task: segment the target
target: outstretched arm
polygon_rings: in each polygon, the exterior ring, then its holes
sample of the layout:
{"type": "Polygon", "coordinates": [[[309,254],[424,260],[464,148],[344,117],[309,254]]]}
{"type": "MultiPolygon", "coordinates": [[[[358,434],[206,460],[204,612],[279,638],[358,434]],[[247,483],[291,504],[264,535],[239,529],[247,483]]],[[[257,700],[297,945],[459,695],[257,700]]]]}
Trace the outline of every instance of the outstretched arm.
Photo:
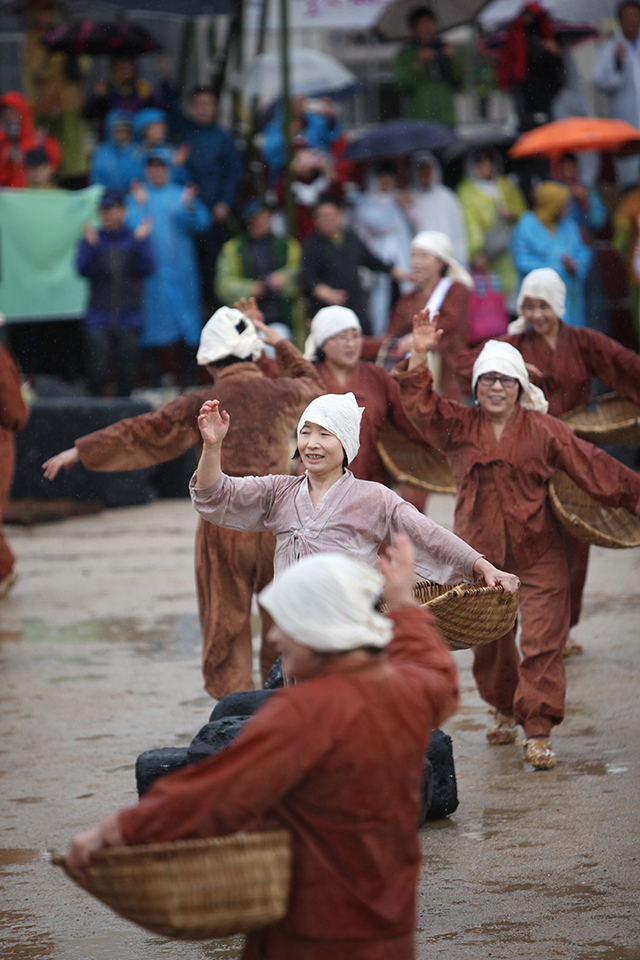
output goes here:
{"type": "Polygon", "coordinates": [[[44,476],[49,480],[54,480],[62,468],[68,470],[76,463],[80,461],[80,455],[78,450],[75,446],[60,453],[49,459],[43,464],[44,476]]]}
{"type": "Polygon", "coordinates": [[[225,411],[219,411],[219,400],[205,401],[198,417],[198,425],[203,441],[203,448],[197,470],[197,489],[204,489],[214,485],[219,479],[221,475],[221,454],[222,442],[228,431],[230,420],[229,414],[225,411]]]}

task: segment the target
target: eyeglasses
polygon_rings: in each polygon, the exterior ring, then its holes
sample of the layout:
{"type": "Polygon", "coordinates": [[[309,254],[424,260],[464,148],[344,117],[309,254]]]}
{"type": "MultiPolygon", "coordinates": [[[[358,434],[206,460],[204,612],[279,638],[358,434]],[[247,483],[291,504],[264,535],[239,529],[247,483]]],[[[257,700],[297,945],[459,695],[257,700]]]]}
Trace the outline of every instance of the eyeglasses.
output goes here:
{"type": "Polygon", "coordinates": [[[509,376],[503,376],[492,373],[479,375],[478,383],[486,387],[490,387],[497,381],[505,388],[513,388],[518,382],[517,378],[509,376]]]}
{"type": "Polygon", "coordinates": [[[359,331],[352,330],[335,335],[329,339],[342,343],[348,343],[359,342],[362,337],[362,333],[359,331]]]}

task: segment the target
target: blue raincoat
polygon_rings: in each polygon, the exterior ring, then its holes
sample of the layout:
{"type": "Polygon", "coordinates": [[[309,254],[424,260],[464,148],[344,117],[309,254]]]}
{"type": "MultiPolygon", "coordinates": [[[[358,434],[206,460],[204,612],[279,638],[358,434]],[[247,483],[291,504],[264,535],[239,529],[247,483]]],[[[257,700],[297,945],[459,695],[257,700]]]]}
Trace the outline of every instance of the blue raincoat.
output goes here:
{"type": "Polygon", "coordinates": [[[575,221],[569,217],[563,218],[557,225],[556,232],[551,232],[532,211],[526,211],[513,229],[510,245],[513,262],[520,275],[520,281],[532,270],[545,267],[553,268],[562,278],[567,287],[566,310],[563,321],[574,326],[585,326],[584,282],[591,262],[592,252],[583,242],[579,228],[575,221]],[[576,264],[576,273],[570,274],[561,258],[568,255],[576,264]]]}
{"type": "Polygon", "coordinates": [[[114,108],[107,115],[105,121],[105,141],[98,146],[93,154],[90,165],[89,180],[91,184],[99,184],[122,193],[128,192],[130,184],[133,179],[139,178],[138,173],[139,167],[134,146],[131,142],[123,145],[118,145],[113,138],[113,131],[116,124],[125,121],[132,125],[133,119],[131,112],[114,108]]]}
{"type": "MultiPolygon", "coordinates": [[[[136,160],[136,179],[145,182],[145,165],[148,151],[143,144],[146,127],[153,123],[164,122],[168,123],[168,116],[165,111],[155,107],[147,107],[136,114],[133,121],[134,149],[136,160]]],[[[171,155],[171,181],[180,184],[185,184],[188,179],[188,174],[185,166],[176,165],[174,161],[176,151],[172,145],[165,141],[153,149],[166,149],[171,155]]]]}
{"type": "Polygon", "coordinates": [[[147,198],[145,204],[138,204],[132,196],[127,199],[127,223],[133,230],[147,217],[153,222],[150,239],[157,270],[145,280],[143,303],[144,326],[140,342],[141,347],[159,347],[183,341],[190,346],[198,345],[201,331],[201,287],[193,235],[204,231],[209,226],[210,218],[208,210],[198,198],[192,200],[190,209],[186,208],[182,200],[183,188],[172,183],[157,188],[145,183],[147,198]]]}

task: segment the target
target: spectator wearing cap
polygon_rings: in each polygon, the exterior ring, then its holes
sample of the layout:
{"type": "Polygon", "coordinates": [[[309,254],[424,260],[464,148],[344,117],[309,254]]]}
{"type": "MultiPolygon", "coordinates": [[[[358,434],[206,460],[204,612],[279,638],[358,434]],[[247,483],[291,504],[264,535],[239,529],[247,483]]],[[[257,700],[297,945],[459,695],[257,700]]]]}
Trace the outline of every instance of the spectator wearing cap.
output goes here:
{"type": "Polygon", "coordinates": [[[243,231],[239,236],[227,241],[222,248],[216,265],[215,290],[217,297],[229,307],[242,298],[255,297],[265,322],[290,337],[294,326],[295,307],[299,292],[300,246],[294,238],[277,236],[273,233],[271,211],[264,201],[257,199],[247,204],[242,213],[243,231]]]}
{"type": "Polygon", "coordinates": [[[123,194],[107,189],[100,200],[100,226],[97,231],[90,223],[85,225],[83,238],[79,244],[76,261],[78,272],[89,280],[90,288],[89,304],[83,320],[83,334],[86,374],[90,393],[95,396],[105,396],[112,366],[115,377],[115,391],[118,396],[128,396],[136,383],[138,339],[143,325],[142,302],[143,280],[154,271],[154,260],[148,236],[151,228],[149,220],[143,220],[133,232],[125,224],[126,211],[123,194]]]}
{"type": "Polygon", "coordinates": [[[204,297],[205,316],[209,317],[216,305],[213,298],[215,267],[217,258],[222,246],[231,236],[229,224],[232,206],[236,199],[242,171],[242,158],[231,135],[216,123],[218,104],[214,89],[206,86],[197,86],[192,89],[186,112],[182,110],[174,90],[165,82],[163,93],[167,103],[172,138],[185,147],[187,177],[199,190],[198,196],[209,212],[209,227],[197,237],[197,253],[204,297]]]}
{"type": "Polygon", "coordinates": [[[156,269],[145,281],[143,303],[144,324],[140,343],[147,381],[152,386],[160,386],[163,372],[161,350],[166,347],[176,346],[180,354],[180,376],[183,382],[188,370],[195,370],[195,350],[199,342],[201,327],[201,290],[193,236],[207,229],[209,217],[206,207],[196,196],[197,190],[192,184],[182,187],[170,181],[172,155],[170,150],[158,147],[146,156],[145,183],[134,182],[127,204],[127,222],[134,229],[148,219],[152,226],[150,237],[156,269]]]}
{"type": "Polygon", "coordinates": [[[128,191],[132,181],[138,174],[138,167],[135,150],[132,141],[133,115],[126,110],[114,109],[107,114],[104,127],[105,141],[98,145],[91,158],[89,180],[91,184],[100,184],[111,190],[124,193],[128,191]]]}
{"type": "Polygon", "coordinates": [[[429,6],[419,6],[410,13],[408,21],[413,37],[412,42],[398,54],[394,66],[394,75],[397,88],[409,99],[408,116],[415,119],[441,122],[453,128],[456,123],[453,92],[461,89],[463,78],[461,68],[457,62],[454,48],[437,37],[437,19],[434,11],[429,6]]]}

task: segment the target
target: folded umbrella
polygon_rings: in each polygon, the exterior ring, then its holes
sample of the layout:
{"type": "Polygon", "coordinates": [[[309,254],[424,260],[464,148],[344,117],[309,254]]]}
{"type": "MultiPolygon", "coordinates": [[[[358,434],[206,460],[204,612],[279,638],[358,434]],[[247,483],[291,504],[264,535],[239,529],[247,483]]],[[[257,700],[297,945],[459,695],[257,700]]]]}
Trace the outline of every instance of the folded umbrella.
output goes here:
{"type": "Polygon", "coordinates": [[[435,122],[401,119],[380,123],[373,129],[352,141],[343,153],[343,158],[356,161],[381,159],[406,155],[423,150],[439,151],[459,140],[456,134],[449,128],[443,124],[435,122]]]}
{"type": "Polygon", "coordinates": [[[587,117],[572,117],[543,125],[522,135],[509,151],[509,156],[514,159],[533,156],[558,156],[564,153],[588,151],[609,152],[626,155],[640,152],[640,131],[629,123],[622,120],[587,117]]]}

